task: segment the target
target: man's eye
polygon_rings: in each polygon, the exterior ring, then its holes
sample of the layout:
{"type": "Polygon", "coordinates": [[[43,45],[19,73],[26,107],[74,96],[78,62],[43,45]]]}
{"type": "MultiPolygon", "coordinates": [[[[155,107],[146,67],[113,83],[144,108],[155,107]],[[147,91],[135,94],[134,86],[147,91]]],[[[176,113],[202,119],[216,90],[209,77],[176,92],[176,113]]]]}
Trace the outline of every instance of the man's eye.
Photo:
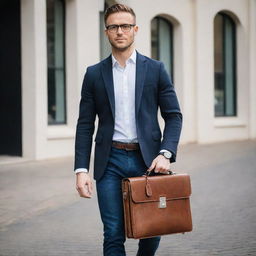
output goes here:
{"type": "Polygon", "coordinates": [[[117,27],[116,25],[112,25],[107,28],[111,30],[118,28],[117,27]]]}
{"type": "Polygon", "coordinates": [[[125,29],[131,28],[130,27],[130,25],[128,24],[124,24],[120,26],[125,29]]]}

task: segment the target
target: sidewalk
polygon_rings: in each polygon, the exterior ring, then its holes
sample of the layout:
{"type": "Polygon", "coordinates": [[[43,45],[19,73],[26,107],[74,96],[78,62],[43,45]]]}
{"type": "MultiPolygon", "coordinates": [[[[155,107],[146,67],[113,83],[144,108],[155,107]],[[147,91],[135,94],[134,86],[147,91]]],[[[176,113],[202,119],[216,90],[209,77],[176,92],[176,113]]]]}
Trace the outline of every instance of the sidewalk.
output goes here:
{"type": "MultiPolygon", "coordinates": [[[[73,171],[73,158],[64,158],[44,161],[11,163],[0,165],[0,256],[22,255],[27,256],[62,256],[79,255],[98,256],[102,255],[102,226],[97,206],[96,193],[91,200],[80,198],[77,194],[75,187],[75,177],[73,171]]],[[[191,175],[192,187],[192,194],[191,203],[194,228],[193,232],[182,235],[176,235],[166,236],[162,238],[161,244],[157,256],[193,256],[210,256],[214,255],[231,256],[256,255],[256,141],[242,141],[207,145],[188,144],[180,147],[177,162],[174,167],[177,172],[187,172],[191,175]]],[[[138,242],[130,239],[126,244],[127,256],[134,256],[138,242]]]]}

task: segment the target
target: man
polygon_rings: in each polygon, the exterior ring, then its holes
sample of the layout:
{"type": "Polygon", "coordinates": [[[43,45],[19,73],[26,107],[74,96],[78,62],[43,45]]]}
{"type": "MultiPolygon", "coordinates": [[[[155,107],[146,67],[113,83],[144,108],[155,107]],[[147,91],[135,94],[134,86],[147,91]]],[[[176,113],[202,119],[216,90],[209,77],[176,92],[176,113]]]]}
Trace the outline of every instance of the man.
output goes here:
{"type": "MultiPolygon", "coordinates": [[[[182,124],[182,119],[176,94],[162,63],[143,56],[135,51],[134,41],[138,28],[134,11],[126,5],[116,4],[106,9],[105,18],[106,34],[112,47],[112,55],[94,66],[88,67],[83,81],[80,106],[80,110],[76,133],[75,156],[76,187],[81,197],[90,198],[92,194],[92,182],[88,173],[95,118],[98,114],[99,121],[95,142],[94,176],[96,182],[98,201],[101,217],[104,227],[104,241],[103,250],[105,256],[125,256],[124,244],[125,240],[122,201],[121,180],[125,177],[142,176],[147,170],[167,174],[170,169],[170,163],[175,161],[177,148],[182,124]],[[162,137],[157,118],[158,107],[160,107],[162,117],[165,121],[165,128],[162,137]]],[[[139,240],[138,256],[153,256],[158,248],[160,237],[139,240]]]]}

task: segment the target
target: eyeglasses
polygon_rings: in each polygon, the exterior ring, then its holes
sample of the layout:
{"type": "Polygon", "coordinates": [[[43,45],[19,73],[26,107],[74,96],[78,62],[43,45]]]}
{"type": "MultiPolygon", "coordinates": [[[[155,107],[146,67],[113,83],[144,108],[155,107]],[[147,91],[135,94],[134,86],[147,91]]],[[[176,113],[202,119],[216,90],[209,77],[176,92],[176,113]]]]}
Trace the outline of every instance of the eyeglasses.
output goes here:
{"type": "Polygon", "coordinates": [[[106,26],[106,29],[111,33],[117,33],[119,29],[119,27],[121,28],[122,32],[126,33],[130,32],[131,28],[137,25],[133,24],[123,24],[119,25],[113,24],[114,25],[110,25],[106,26]]]}

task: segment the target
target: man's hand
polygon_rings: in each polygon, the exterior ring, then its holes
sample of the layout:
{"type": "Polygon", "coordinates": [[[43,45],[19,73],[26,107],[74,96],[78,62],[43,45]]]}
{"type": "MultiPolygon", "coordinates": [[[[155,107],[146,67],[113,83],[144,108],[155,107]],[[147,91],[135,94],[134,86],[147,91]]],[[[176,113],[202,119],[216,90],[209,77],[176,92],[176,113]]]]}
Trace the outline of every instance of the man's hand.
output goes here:
{"type": "Polygon", "coordinates": [[[147,171],[150,172],[154,169],[154,172],[157,173],[169,174],[171,164],[170,163],[169,159],[165,158],[163,155],[159,155],[153,160],[151,165],[147,171]]]}
{"type": "Polygon", "coordinates": [[[76,174],[76,188],[80,196],[80,197],[91,198],[92,194],[92,192],[93,188],[91,179],[88,173],[81,172],[76,174]]]}

